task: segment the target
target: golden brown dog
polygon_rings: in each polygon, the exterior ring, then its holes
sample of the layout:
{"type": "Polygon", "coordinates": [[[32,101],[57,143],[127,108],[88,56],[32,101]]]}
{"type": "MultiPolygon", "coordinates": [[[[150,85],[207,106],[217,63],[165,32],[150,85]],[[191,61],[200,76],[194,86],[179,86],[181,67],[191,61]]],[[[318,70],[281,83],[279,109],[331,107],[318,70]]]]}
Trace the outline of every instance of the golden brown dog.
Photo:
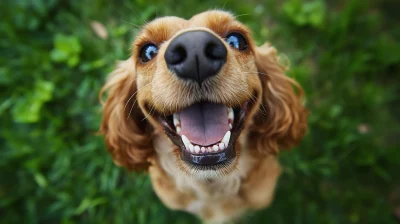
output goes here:
{"type": "Polygon", "coordinates": [[[157,19],[145,25],[134,41],[132,55],[129,59],[120,63],[110,76],[100,94],[108,92],[107,100],[105,101],[101,131],[105,136],[106,145],[116,164],[132,170],[148,170],[155,192],[167,207],[193,213],[206,222],[221,223],[237,218],[249,209],[261,209],[270,204],[278,176],[281,171],[276,158],[280,148],[290,148],[299,142],[307,129],[307,111],[302,105],[303,90],[294,80],[284,75],[285,67],[279,64],[276,50],[268,44],[257,47],[251,37],[250,30],[229,13],[215,10],[196,15],[189,20],[173,17],[165,17],[157,19]]]}

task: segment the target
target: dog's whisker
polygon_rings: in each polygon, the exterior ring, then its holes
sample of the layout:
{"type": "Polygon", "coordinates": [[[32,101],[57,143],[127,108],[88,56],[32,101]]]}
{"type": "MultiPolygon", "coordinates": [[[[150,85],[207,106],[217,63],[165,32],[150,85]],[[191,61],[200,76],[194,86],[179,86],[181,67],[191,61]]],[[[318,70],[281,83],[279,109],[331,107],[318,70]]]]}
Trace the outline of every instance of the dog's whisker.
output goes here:
{"type": "Polygon", "coordinates": [[[224,11],[225,9],[225,5],[226,7],[227,0],[225,0],[223,5],[222,8],[224,11]]]}
{"type": "Polygon", "coordinates": [[[152,112],[155,108],[155,106],[152,106],[150,110],[147,114],[141,121],[143,121],[147,119],[148,117],[153,115],[152,112]]]}
{"type": "MultiPolygon", "coordinates": [[[[151,116],[155,115],[156,109],[155,110],[155,105],[158,105],[159,103],[157,97],[155,97],[153,98],[154,102],[154,103],[151,108],[147,115],[142,119],[142,121],[146,120],[149,116],[151,116]]],[[[165,111],[163,108],[162,112],[164,117],[165,117],[165,111]]]]}
{"type": "MultiPolygon", "coordinates": [[[[136,92],[132,94],[127,101],[124,107],[124,111],[125,111],[127,106],[129,102],[134,96],[138,91],[139,90],[135,91],[136,92]]],[[[130,86],[135,80],[134,78],[128,85],[130,86]]]]}
{"type": "Polygon", "coordinates": [[[254,74],[259,75],[257,74],[269,76],[269,74],[257,71],[253,72],[241,72],[244,74],[254,74]]]}
{"type": "MultiPolygon", "coordinates": [[[[265,116],[267,116],[267,112],[265,107],[264,106],[263,102],[261,100],[260,105],[261,106],[257,109],[265,116]]],[[[254,103],[256,102],[257,98],[257,97],[252,94],[251,102],[252,101],[254,103]]]]}
{"type": "MultiPolygon", "coordinates": [[[[127,106],[129,102],[134,96],[135,95],[141,90],[145,87],[151,84],[152,83],[149,83],[145,85],[133,93],[130,97],[126,103],[124,107],[124,111],[125,111],[127,106]]],[[[129,85],[133,83],[134,79],[133,81],[131,81],[129,85]]],[[[132,107],[134,105],[133,103],[132,107]]],[[[135,101],[136,103],[136,100],[135,101]]]]}
{"type": "Polygon", "coordinates": [[[131,107],[131,108],[127,117],[128,120],[133,109],[136,102],[137,102],[137,97],[134,102],[131,107]]]}
{"type": "Polygon", "coordinates": [[[260,106],[261,106],[259,109],[265,117],[266,115],[267,117],[267,113],[266,108],[265,108],[263,103],[261,101],[260,106]],[[263,108],[261,111],[261,107],[263,108]]]}
{"type": "Polygon", "coordinates": [[[244,16],[248,16],[252,14],[241,14],[239,15],[235,15],[234,17],[236,18],[244,16]]]}
{"type": "Polygon", "coordinates": [[[143,26],[148,23],[146,22],[148,21],[143,20],[135,11],[132,7],[126,4],[124,5],[127,6],[132,12],[136,17],[138,19],[143,23],[143,26]]]}
{"type": "Polygon", "coordinates": [[[128,21],[121,19],[120,20],[120,21],[134,26],[135,27],[139,29],[142,29],[144,27],[139,25],[138,25],[128,21]]]}
{"type": "Polygon", "coordinates": [[[250,61],[244,64],[239,65],[239,67],[243,70],[248,70],[249,65],[254,64],[252,63],[254,62],[250,61]]]}
{"type": "Polygon", "coordinates": [[[258,72],[258,74],[269,76],[269,74],[268,73],[258,72]]]}
{"type": "MultiPolygon", "coordinates": [[[[152,84],[150,83],[149,83],[145,85],[139,89],[133,94],[132,95],[128,101],[125,106],[126,107],[130,99],[141,90],[148,85],[152,84]]],[[[137,101],[137,98],[136,98],[132,105],[128,115],[127,117],[127,121],[128,120],[133,109],[137,101]]],[[[125,107],[124,110],[125,112],[125,107]]]]}

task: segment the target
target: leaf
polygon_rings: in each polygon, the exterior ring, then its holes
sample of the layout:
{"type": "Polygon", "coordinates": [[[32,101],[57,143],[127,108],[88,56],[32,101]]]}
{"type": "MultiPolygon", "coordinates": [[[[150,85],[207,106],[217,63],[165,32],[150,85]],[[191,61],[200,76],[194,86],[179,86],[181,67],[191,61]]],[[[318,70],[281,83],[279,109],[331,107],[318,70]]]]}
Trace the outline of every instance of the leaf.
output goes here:
{"type": "Polygon", "coordinates": [[[67,64],[71,67],[72,67],[76,66],[79,62],[79,55],[82,49],[81,45],[78,38],[74,36],[68,36],[61,34],[56,34],[54,40],[54,49],[51,51],[50,56],[53,61],[58,62],[67,62],[67,64]]]}
{"type": "Polygon", "coordinates": [[[35,96],[35,97],[40,99],[44,102],[48,101],[52,99],[52,95],[54,88],[54,86],[52,82],[45,81],[41,80],[36,83],[35,96]]]}
{"type": "Polygon", "coordinates": [[[322,25],[325,15],[325,5],[323,1],[317,0],[312,1],[308,2],[302,2],[298,0],[292,0],[284,3],[283,8],[282,8],[288,18],[296,24],[300,26],[309,25],[315,27],[319,27],[322,25]]]}
{"type": "Polygon", "coordinates": [[[41,104],[36,101],[33,100],[32,97],[23,98],[17,101],[16,105],[13,108],[13,109],[12,113],[14,118],[14,121],[22,123],[33,123],[38,121],[39,119],[39,113],[41,106],[41,104]]]}
{"type": "Polygon", "coordinates": [[[57,49],[53,49],[50,54],[50,57],[52,61],[58,62],[62,62],[66,60],[67,60],[68,56],[69,55],[65,52],[57,49]]]}
{"type": "Polygon", "coordinates": [[[33,123],[38,121],[40,116],[40,110],[43,104],[48,101],[52,99],[52,95],[53,93],[54,87],[53,83],[46,81],[41,80],[36,82],[35,86],[35,90],[26,92],[24,95],[19,97],[16,104],[13,108],[12,113],[15,121],[23,123],[33,123]]]}
{"type": "Polygon", "coordinates": [[[79,62],[79,56],[75,55],[75,56],[69,58],[67,62],[67,64],[71,67],[75,67],[79,62]]]}
{"type": "Polygon", "coordinates": [[[340,115],[342,111],[342,107],[340,105],[336,104],[332,106],[330,112],[329,111],[329,115],[331,118],[335,118],[340,115]]]}
{"type": "Polygon", "coordinates": [[[55,48],[61,51],[73,53],[80,53],[81,49],[81,46],[79,41],[77,37],[73,36],[68,36],[61,34],[56,34],[54,41],[54,44],[55,48]]]}
{"type": "Polygon", "coordinates": [[[11,106],[13,102],[12,98],[9,98],[4,101],[0,103],[0,116],[11,106]]]}
{"type": "Polygon", "coordinates": [[[43,174],[39,173],[35,173],[34,176],[34,178],[36,182],[39,186],[43,188],[47,186],[48,184],[47,180],[43,174]]]}
{"type": "Polygon", "coordinates": [[[0,84],[9,84],[11,82],[12,78],[13,77],[10,77],[8,68],[4,67],[1,67],[0,70],[0,84]]]}
{"type": "Polygon", "coordinates": [[[90,208],[94,207],[101,204],[107,203],[107,202],[106,198],[102,197],[97,198],[93,199],[88,198],[84,198],[80,204],[76,209],[74,213],[78,215],[81,214],[90,208]]]}
{"type": "Polygon", "coordinates": [[[303,10],[308,16],[307,20],[309,24],[315,26],[313,27],[318,27],[323,24],[322,23],[325,15],[325,6],[323,2],[318,0],[319,1],[305,2],[303,6],[303,10]]]}

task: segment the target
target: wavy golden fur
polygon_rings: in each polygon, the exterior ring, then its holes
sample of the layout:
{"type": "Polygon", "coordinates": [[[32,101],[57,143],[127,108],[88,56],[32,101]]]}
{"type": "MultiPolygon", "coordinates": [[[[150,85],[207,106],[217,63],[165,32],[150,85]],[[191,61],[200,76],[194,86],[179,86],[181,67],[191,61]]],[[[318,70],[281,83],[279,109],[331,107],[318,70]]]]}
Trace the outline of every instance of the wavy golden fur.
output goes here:
{"type": "Polygon", "coordinates": [[[171,208],[188,211],[211,223],[222,223],[239,217],[248,209],[261,209],[271,202],[276,182],[281,170],[275,158],[281,148],[289,148],[299,143],[307,129],[307,111],[303,106],[303,90],[297,82],[285,75],[286,68],[279,64],[276,49],[267,43],[257,48],[252,40],[250,30],[238,21],[230,13],[213,10],[196,15],[189,20],[173,17],[159,18],[146,25],[137,36],[133,44],[132,57],[119,63],[116,69],[112,72],[100,93],[100,99],[107,91],[100,132],[104,134],[107,147],[115,163],[130,170],[142,170],[149,171],[154,189],[164,204],[171,208]],[[250,100],[251,105],[236,147],[237,157],[233,165],[219,171],[199,171],[184,164],[179,157],[178,149],[165,134],[155,114],[168,115],[188,106],[202,98],[230,106],[250,100]],[[248,39],[249,51],[241,54],[229,48],[227,62],[217,76],[207,83],[207,90],[203,90],[193,85],[180,81],[166,66],[163,55],[168,45],[176,36],[191,30],[203,30],[216,36],[222,40],[231,31],[240,32],[248,39]],[[140,48],[147,42],[156,43],[159,47],[157,55],[150,63],[141,63],[138,58],[140,48]]]}

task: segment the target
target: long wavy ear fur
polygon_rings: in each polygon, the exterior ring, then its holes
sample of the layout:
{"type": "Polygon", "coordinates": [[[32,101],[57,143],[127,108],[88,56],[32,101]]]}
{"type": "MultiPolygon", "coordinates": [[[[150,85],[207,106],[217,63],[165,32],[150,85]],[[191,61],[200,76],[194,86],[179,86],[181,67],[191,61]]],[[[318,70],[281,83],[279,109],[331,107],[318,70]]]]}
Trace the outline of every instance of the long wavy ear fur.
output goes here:
{"type": "Polygon", "coordinates": [[[112,156],[113,160],[117,165],[122,166],[130,170],[144,170],[148,168],[148,164],[147,160],[154,152],[151,142],[151,126],[144,120],[144,116],[136,102],[136,92],[137,90],[134,64],[131,57],[128,60],[120,62],[115,70],[109,76],[99,95],[100,99],[103,105],[103,116],[100,131],[105,137],[105,142],[109,152],[112,156]],[[108,92],[106,101],[102,102],[103,95],[108,92]]]}
{"type": "Polygon", "coordinates": [[[262,98],[262,105],[259,112],[255,117],[255,122],[251,129],[251,135],[257,143],[257,149],[262,153],[266,151],[273,153],[278,153],[280,148],[289,148],[298,144],[304,135],[307,129],[307,117],[308,111],[304,108],[303,103],[304,92],[301,86],[294,80],[285,75],[286,68],[279,64],[276,49],[267,43],[260,47],[256,48],[255,59],[263,89],[262,98]]]}

